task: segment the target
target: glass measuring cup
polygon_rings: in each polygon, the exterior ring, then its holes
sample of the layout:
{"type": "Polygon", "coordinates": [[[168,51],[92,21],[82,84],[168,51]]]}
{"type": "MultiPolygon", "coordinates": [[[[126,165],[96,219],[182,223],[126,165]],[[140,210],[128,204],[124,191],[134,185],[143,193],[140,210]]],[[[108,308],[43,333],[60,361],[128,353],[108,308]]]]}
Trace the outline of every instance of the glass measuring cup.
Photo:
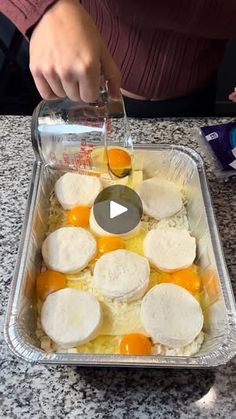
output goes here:
{"type": "Polygon", "coordinates": [[[35,110],[32,119],[32,141],[35,152],[44,164],[53,168],[68,171],[75,171],[83,173],[99,174],[108,172],[111,177],[123,177],[129,174],[131,170],[132,153],[133,147],[127,118],[125,112],[122,96],[117,100],[113,100],[109,97],[105,88],[102,88],[98,100],[94,103],[73,102],[68,99],[63,99],[48,101],[42,101],[35,110]]]}

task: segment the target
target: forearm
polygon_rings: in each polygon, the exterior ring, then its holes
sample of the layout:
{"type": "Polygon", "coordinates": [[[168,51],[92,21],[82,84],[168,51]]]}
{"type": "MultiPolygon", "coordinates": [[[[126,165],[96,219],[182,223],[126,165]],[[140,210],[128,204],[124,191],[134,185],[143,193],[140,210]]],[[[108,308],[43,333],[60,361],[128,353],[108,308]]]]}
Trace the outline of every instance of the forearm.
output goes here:
{"type": "Polygon", "coordinates": [[[32,27],[38,22],[45,12],[56,0],[19,0],[21,1],[15,0],[0,0],[0,11],[10,19],[20,31],[23,35],[27,37],[27,31],[32,27]]]}

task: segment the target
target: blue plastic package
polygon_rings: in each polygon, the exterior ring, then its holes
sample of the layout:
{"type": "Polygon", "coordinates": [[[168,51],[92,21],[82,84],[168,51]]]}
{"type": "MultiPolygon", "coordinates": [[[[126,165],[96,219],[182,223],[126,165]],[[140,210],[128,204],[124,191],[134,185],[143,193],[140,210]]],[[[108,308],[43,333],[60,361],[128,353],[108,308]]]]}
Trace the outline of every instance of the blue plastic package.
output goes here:
{"type": "Polygon", "coordinates": [[[208,152],[210,152],[211,157],[216,166],[216,174],[221,175],[225,177],[236,176],[236,121],[230,123],[208,126],[202,127],[200,130],[202,140],[200,145],[205,145],[205,149],[207,148],[208,152]]]}

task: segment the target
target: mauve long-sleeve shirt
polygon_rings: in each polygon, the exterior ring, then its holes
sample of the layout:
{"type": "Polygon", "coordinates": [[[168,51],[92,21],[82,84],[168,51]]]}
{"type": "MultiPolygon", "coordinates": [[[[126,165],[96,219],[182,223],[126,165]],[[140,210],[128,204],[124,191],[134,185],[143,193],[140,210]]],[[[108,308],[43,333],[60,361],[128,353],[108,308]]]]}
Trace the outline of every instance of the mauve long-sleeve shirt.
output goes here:
{"type": "MultiPolygon", "coordinates": [[[[215,77],[216,73],[224,52],[226,40],[236,36],[236,0],[80,0],[82,4],[94,20],[99,30],[122,74],[122,87],[128,91],[147,98],[164,99],[187,95],[201,88],[215,77]]],[[[0,0],[0,11],[6,15],[18,28],[24,34],[37,23],[48,8],[56,1],[54,0],[0,0]]]]}

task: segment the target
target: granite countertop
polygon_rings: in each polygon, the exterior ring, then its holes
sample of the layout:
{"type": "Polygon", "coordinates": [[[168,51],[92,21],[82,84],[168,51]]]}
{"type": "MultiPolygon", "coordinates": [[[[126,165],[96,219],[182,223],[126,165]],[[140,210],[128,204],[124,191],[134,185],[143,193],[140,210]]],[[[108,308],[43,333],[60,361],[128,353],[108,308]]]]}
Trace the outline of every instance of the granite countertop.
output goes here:
{"type": "MultiPolygon", "coordinates": [[[[2,336],[2,327],[0,327],[0,394],[1,418],[15,419],[76,418],[123,418],[127,419],[170,418],[236,418],[236,358],[224,366],[211,370],[197,370],[94,368],[62,366],[62,367],[31,365],[15,358],[8,350],[2,336]]],[[[16,259],[34,157],[30,139],[30,117],[0,116],[0,135],[1,207],[0,270],[1,274],[0,289],[0,325],[2,326],[16,259]]],[[[187,145],[201,152],[207,164],[207,170],[213,202],[223,243],[226,260],[232,281],[236,280],[236,181],[225,183],[217,180],[208,161],[199,148],[193,134],[194,127],[224,120],[191,119],[185,120],[178,119],[170,121],[130,120],[134,139],[138,142],[171,143],[187,145]]],[[[232,287],[236,287],[235,281],[232,287]]]]}

